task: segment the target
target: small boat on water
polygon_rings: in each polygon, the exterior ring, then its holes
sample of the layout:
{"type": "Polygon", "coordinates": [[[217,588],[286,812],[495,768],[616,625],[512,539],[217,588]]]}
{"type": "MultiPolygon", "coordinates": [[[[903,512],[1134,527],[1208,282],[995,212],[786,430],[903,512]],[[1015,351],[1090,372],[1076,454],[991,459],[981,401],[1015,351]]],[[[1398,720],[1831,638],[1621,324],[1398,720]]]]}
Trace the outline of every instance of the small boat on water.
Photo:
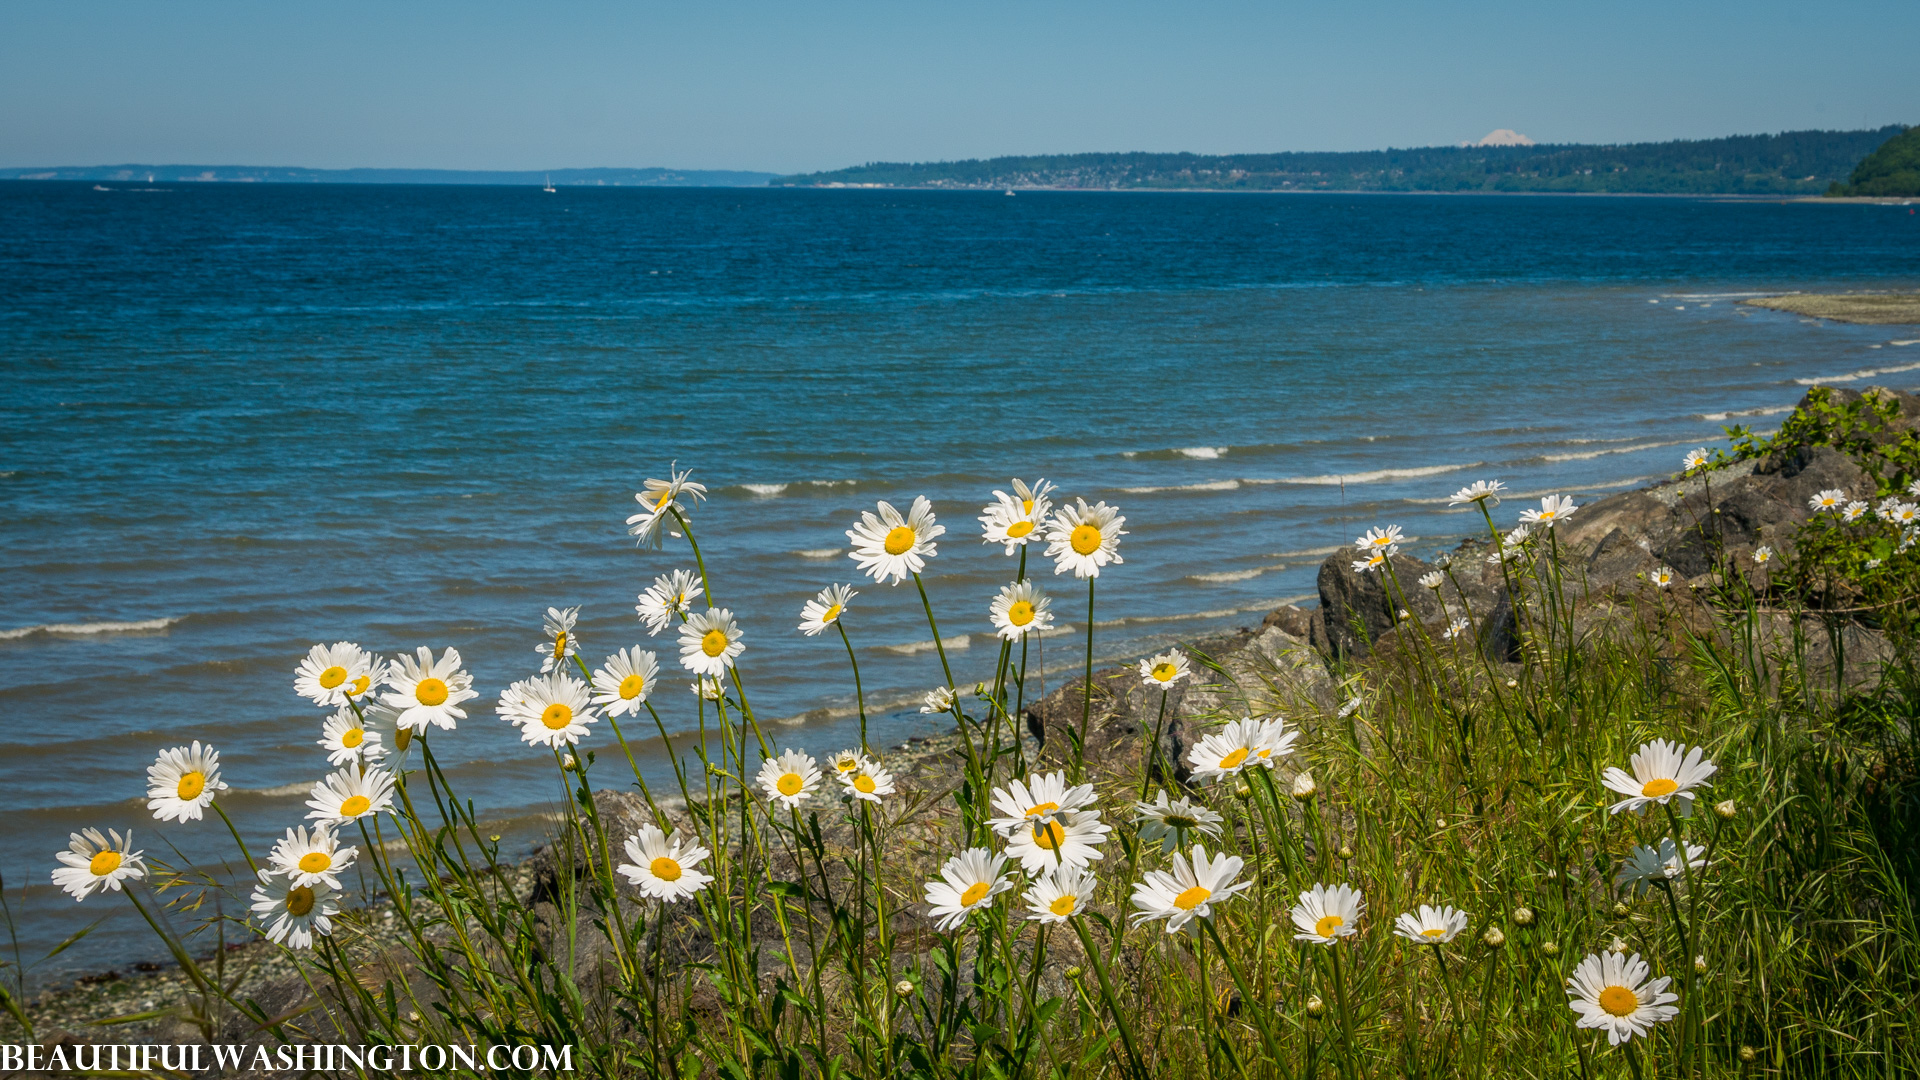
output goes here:
{"type": "Polygon", "coordinates": [[[1005,196],[1012,197],[1016,194],[1013,190],[1009,189],[1004,192],[1005,196]]]}
{"type": "Polygon", "coordinates": [[[546,193],[556,193],[557,189],[552,184],[550,174],[547,174],[546,181],[544,188],[542,190],[546,193]]]}

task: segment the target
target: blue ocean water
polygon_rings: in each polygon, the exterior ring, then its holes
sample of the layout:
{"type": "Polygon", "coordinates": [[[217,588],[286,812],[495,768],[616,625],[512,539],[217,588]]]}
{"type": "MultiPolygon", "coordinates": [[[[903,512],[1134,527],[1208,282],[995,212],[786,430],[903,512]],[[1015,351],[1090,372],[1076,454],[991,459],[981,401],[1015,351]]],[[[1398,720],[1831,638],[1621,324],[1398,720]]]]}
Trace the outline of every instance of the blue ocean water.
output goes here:
{"type": "MultiPolygon", "coordinates": [[[[1523,496],[1565,491],[1583,500],[1662,475],[1732,421],[1767,428],[1811,383],[1920,385],[1920,330],[1818,323],[1736,304],[1757,291],[1920,286],[1920,219],[1907,208],[1672,199],[841,191],[131,185],[0,183],[0,803],[0,868],[30,957],[122,900],[67,901],[46,876],[70,829],[132,826],[151,855],[232,858],[218,822],[159,827],[144,811],[144,769],[158,749],[201,738],[222,750],[229,805],[256,847],[303,816],[304,789],[325,770],[317,710],[291,693],[292,668],[311,642],[351,639],[384,652],[458,646],[483,693],[456,734],[434,740],[460,787],[506,828],[530,835],[555,794],[550,760],[524,748],[490,707],[505,684],[535,672],[543,609],[578,604],[589,658],[637,643],[677,656],[633,618],[635,593],[686,555],[635,550],[622,525],[642,480],[677,462],[713,489],[694,520],[719,592],[747,628],[742,672],[775,740],[824,754],[852,741],[852,687],[837,640],[797,633],[800,604],[824,584],[855,581],[844,532],[874,500],[929,496],[947,527],[927,583],[962,682],[992,663],[986,602],[1012,569],[973,521],[994,488],[1041,476],[1126,513],[1125,562],[1100,579],[1101,653],[1115,659],[1259,618],[1282,599],[1308,598],[1323,554],[1374,524],[1399,523],[1430,551],[1474,528],[1444,497],[1468,480],[1499,477],[1523,496]]],[[[911,700],[941,678],[915,593],[867,583],[848,617],[882,741],[924,729],[911,700]]],[[[111,963],[153,950],[125,915],[48,967],[111,963]]],[[[1065,626],[1084,627],[1084,590],[1064,577],[1052,585],[1065,626]]],[[[1048,641],[1048,667],[1075,664],[1072,635],[1048,641]]],[[[691,694],[664,698],[669,724],[692,724],[691,694]]],[[[651,739],[640,747],[657,780],[668,770],[651,739]]]]}

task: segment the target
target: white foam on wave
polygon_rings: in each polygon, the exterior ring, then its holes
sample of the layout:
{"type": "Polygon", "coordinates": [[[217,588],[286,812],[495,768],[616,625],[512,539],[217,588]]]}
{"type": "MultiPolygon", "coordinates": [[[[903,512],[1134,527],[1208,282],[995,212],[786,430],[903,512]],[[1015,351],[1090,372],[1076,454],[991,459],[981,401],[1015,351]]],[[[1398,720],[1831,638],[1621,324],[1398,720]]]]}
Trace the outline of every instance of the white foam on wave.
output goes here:
{"type": "Polygon", "coordinates": [[[283,797],[309,794],[317,781],[305,781],[268,788],[256,789],[235,789],[233,793],[259,796],[264,797],[283,797]]]}
{"type": "MultiPolygon", "coordinates": [[[[1920,344],[1920,339],[1904,339],[1902,340],[1891,340],[1887,343],[1894,346],[1908,346],[1920,344]]],[[[4,475],[13,475],[11,472],[4,475]]]]}
{"type": "Polygon", "coordinates": [[[1318,548],[1271,553],[1271,557],[1282,558],[1300,558],[1323,557],[1341,550],[1341,545],[1337,545],[1318,548]]]}
{"type": "MultiPolygon", "coordinates": [[[[933,639],[911,643],[881,646],[883,649],[903,655],[912,655],[937,649],[933,639]]],[[[960,634],[947,638],[940,639],[938,645],[947,650],[964,650],[970,648],[971,634],[960,634]]]]}
{"type": "Polygon", "coordinates": [[[772,497],[777,496],[785,492],[790,485],[786,483],[744,483],[739,485],[744,490],[757,496],[764,497],[772,497]]]}
{"type": "Polygon", "coordinates": [[[1851,382],[1880,375],[1920,370],[1920,363],[1864,369],[1845,374],[1795,379],[1796,384],[1806,386],[1818,385],[1835,382],[1851,382]]]}
{"type": "Polygon", "coordinates": [[[1215,460],[1229,451],[1229,447],[1203,447],[1196,447],[1176,448],[1174,452],[1184,457],[1199,460],[1215,460]]]}
{"type": "Polygon", "coordinates": [[[1205,583],[1224,583],[1249,580],[1273,571],[1284,569],[1287,564],[1277,563],[1243,570],[1188,575],[1189,580],[1205,583]]]}
{"type": "Polygon", "coordinates": [[[1703,421],[1716,422],[1735,417],[1754,416],[1766,416],[1792,412],[1795,406],[1780,406],[1697,414],[1697,418],[1703,421]]]}
{"type": "Polygon", "coordinates": [[[1165,615],[1134,616],[1108,620],[1097,620],[1093,623],[1096,629],[1230,617],[1251,612],[1267,612],[1284,605],[1304,600],[1317,598],[1317,594],[1301,594],[1293,596],[1273,598],[1256,601],[1250,604],[1235,607],[1165,615]]]}
{"type": "Polygon", "coordinates": [[[1639,452],[1643,451],[1693,443],[1698,440],[1679,440],[1636,444],[1572,453],[1538,455],[1537,459],[1546,462],[1561,462],[1592,459],[1607,455],[1639,452]]]}
{"type": "Polygon", "coordinates": [[[108,621],[85,623],[65,623],[43,624],[0,631],[0,640],[15,640],[37,635],[82,636],[105,634],[149,633],[163,631],[181,621],[184,616],[133,621],[108,621]]]}
{"type": "Polygon", "coordinates": [[[1715,293],[1693,293],[1663,294],[1673,299],[1698,300],[1737,299],[1776,296],[1783,295],[1776,292],[1717,292],[1715,293]]]}
{"type": "Polygon", "coordinates": [[[1250,484],[1291,484],[1327,486],[1376,482],[1386,480],[1406,479],[1437,475],[1484,466],[1486,462],[1476,461],[1423,467],[1391,468],[1359,473],[1263,479],[1248,479],[1242,482],[1250,484]]]}
{"type": "Polygon", "coordinates": [[[802,558],[823,560],[837,557],[844,553],[841,548],[824,548],[820,549],[800,549],[790,553],[802,558]]]}
{"type": "Polygon", "coordinates": [[[1178,485],[1124,487],[1119,489],[1123,494],[1146,494],[1176,491],[1227,491],[1238,490],[1241,486],[1240,480],[1231,479],[1227,480],[1178,485]]]}

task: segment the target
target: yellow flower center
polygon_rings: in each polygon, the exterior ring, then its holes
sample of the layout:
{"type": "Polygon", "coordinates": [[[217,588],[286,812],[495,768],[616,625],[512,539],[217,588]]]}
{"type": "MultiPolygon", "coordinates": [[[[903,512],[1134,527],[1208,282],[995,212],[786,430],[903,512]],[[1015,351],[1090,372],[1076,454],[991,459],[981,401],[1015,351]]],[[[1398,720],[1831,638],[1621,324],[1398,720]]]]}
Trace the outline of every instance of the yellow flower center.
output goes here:
{"type": "Polygon", "coordinates": [[[1031,514],[1035,504],[1032,498],[1022,500],[1022,505],[1023,513],[1031,514]]]}
{"type": "Polygon", "coordinates": [[[864,774],[855,777],[852,784],[855,789],[862,793],[871,794],[875,792],[877,786],[873,778],[864,774]]]}
{"type": "Polygon", "coordinates": [[[1054,914],[1060,916],[1068,916],[1073,914],[1077,906],[1077,896],[1064,895],[1049,903],[1049,910],[1054,914]]]}
{"type": "Polygon", "coordinates": [[[314,851],[303,856],[298,862],[298,867],[302,872],[311,874],[321,872],[329,868],[332,864],[331,858],[326,852],[314,851]]]}
{"type": "Polygon", "coordinates": [[[1172,828],[1184,830],[1196,828],[1199,824],[1197,819],[1191,816],[1169,814],[1164,819],[1166,824],[1172,828]]]}
{"type": "Polygon", "coordinates": [[[347,691],[349,696],[356,697],[365,693],[370,685],[370,676],[363,675],[356,678],[347,691]]]}
{"type": "Polygon", "coordinates": [[[1616,985],[1609,985],[1600,992],[1597,1000],[1600,1007],[1612,1016],[1623,1017],[1631,1015],[1639,1008],[1640,1002],[1634,991],[1624,986],[1616,985]]]}
{"type": "Polygon", "coordinates": [[[1039,817],[1056,811],[1060,808],[1057,803],[1049,801],[1037,804],[1026,811],[1025,816],[1029,818],[1039,817]]]}
{"type": "Polygon", "coordinates": [[[344,748],[351,749],[359,747],[364,740],[364,730],[358,727],[347,729],[341,736],[341,743],[344,748]]]}
{"type": "Polygon", "coordinates": [[[445,682],[437,678],[426,678],[417,683],[415,693],[416,698],[422,705],[437,706],[444,703],[448,696],[448,688],[445,682]]]}
{"type": "Polygon", "coordinates": [[[843,774],[855,771],[859,765],[858,758],[849,756],[836,761],[834,764],[837,771],[843,774]]]}
{"type": "Polygon", "coordinates": [[[1210,898],[1212,892],[1204,887],[1196,885],[1181,892],[1174,900],[1174,905],[1184,911],[1190,911],[1210,898]]]}
{"type": "Polygon", "coordinates": [[[200,771],[189,771],[182,776],[178,782],[177,793],[178,798],[185,801],[190,801],[199,797],[205,788],[205,777],[200,771]]]}
{"type": "Polygon", "coordinates": [[[121,866],[123,858],[120,852],[112,850],[104,850],[94,854],[89,863],[89,870],[93,875],[103,877],[112,873],[121,866]]]}
{"type": "Polygon", "coordinates": [[[1332,937],[1339,928],[1345,925],[1343,916],[1330,914],[1322,917],[1315,923],[1315,933],[1322,937],[1332,937]]]}
{"type": "Polygon", "coordinates": [[[776,783],[776,788],[782,795],[793,796],[799,793],[804,785],[804,780],[798,773],[790,772],[779,777],[776,783]]]}
{"type": "Polygon", "coordinates": [[[565,652],[569,635],[564,631],[560,631],[556,636],[554,650],[554,654],[556,658],[562,656],[565,652]]]}
{"type": "Polygon", "coordinates": [[[288,891],[285,904],[287,913],[296,917],[307,916],[312,910],[315,903],[315,895],[311,887],[299,886],[288,891]]]}
{"type": "Polygon", "coordinates": [[[961,906],[970,907],[978,903],[987,896],[990,890],[989,884],[984,882],[976,882],[965,889],[960,896],[961,906]]]}
{"type": "Polygon", "coordinates": [[[701,649],[708,657],[719,657],[727,648],[729,643],[728,638],[724,631],[718,629],[708,630],[701,640],[701,649]]]}
{"type": "Polygon", "coordinates": [[[1077,554],[1090,555],[1101,547],[1102,535],[1098,528],[1090,524],[1082,524],[1075,527],[1070,534],[1070,546],[1077,554]]]}
{"type": "Polygon", "coordinates": [[[1178,669],[1172,662],[1163,662],[1151,668],[1151,677],[1157,681],[1169,682],[1177,675],[1178,669]]]}
{"type": "Polygon", "coordinates": [[[682,868],[678,862],[668,857],[663,856],[653,859],[650,865],[650,869],[653,876],[665,881],[676,881],[682,877],[682,868]]]}
{"type": "Polygon", "coordinates": [[[1669,795],[1678,789],[1678,783],[1668,778],[1657,778],[1647,781],[1643,786],[1642,793],[1643,797],[1652,798],[1657,798],[1669,795]]]}
{"type": "Polygon", "coordinates": [[[832,623],[837,619],[843,610],[843,606],[838,604],[830,606],[820,617],[820,621],[823,625],[832,623]]]}
{"type": "Polygon", "coordinates": [[[541,721],[548,729],[557,731],[566,728],[571,724],[573,717],[573,710],[565,703],[556,702],[549,705],[541,715],[541,721]]]}
{"type": "Polygon", "coordinates": [[[1056,850],[1064,843],[1065,835],[1064,829],[1057,821],[1045,821],[1036,825],[1033,831],[1034,841],[1038,847],[1049,850],[1056,850]]]}
{"type": "Polygon", "coordinates": [[[637,698],[644,689],[644,678],[638,674],[632,674],[625,677],[619,685],[618,694],[623,699],[631,700],[637,698]]]}
{"type": "Polygon", "coordinates": [[[1030,520],[1018,520],[1008,526],[1006,533],[1009,538],[1020,538],[1029,535],[1035,526],[1030,520]]]}
{"type": "Polygon", "coordinates": [[[886,535],[883,542],[884,549],[888,555],[901,555],[913,547],[916,540],[916,535],[913,529],[904,525],[893,527],[886,535]]]}
{"type": "Polygon", "coordinates": [[[345,682],[348,674],[347,670],[343,666],[335,665],[325,669],[320,673],[318,681],[320,686],[325,689],[333,689],[345,682]]]}
{"type": "Polygon", "coordinates": [[[1007,616],[1010,623],[1015,626],[1025,626],[1031,623],[1035,614],[1034,606],[1027,601],[1021,600],[1014,603],[1009,607],[1007,616]]]}
{"type": "Polygon", "coordinates": [[[353,795],[344,800],[341,804],[339,813],[342,817],[349,818],[357,817],[367,812],[371,805],[369,797],[361,795],[353,795]]]}
{"type": "Polygon", "coordinates": [[[1446,932],[1446,928],[1430,928],[1421,931],[1422,935],[1431,938],[1439,938],[1445,936],[1446,932]]]}
{"type": "Polygon", "coordinates": [[[1218,767],[1223,770],[1237,767],[1241,765],[1249,755],[1249,748],[1242,747],[1234,750],[1222,758],[1218,767]]]}
{"type": "Polygon", "coordinates": [[[402,752],[406,751],[410,745],[413,735],[412,730],[407,728],[398,728],[395,733],[395,740],[396,748],[402,752]]]}

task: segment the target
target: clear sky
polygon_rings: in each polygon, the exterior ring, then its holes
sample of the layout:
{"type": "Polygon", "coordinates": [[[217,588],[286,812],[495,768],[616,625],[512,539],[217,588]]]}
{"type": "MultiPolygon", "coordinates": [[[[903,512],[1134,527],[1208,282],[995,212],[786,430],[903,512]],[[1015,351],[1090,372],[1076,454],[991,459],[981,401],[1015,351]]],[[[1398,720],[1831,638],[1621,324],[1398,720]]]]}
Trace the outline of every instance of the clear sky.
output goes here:
{"type": "Polygon", "coordinates": [[[1543,142],[1620,142],[1920,122],[1920,3],[1915,0],[1506,2],[1131,3],[1126,0],[915,0],[649,3],[407,2],[125,2],[0,0],[0,166],[166,163],[529,169],[598,166],[815,170],[865,162],[1100,150],[1279,151],[1446,144],[1511,127],[1543,142]]]}

